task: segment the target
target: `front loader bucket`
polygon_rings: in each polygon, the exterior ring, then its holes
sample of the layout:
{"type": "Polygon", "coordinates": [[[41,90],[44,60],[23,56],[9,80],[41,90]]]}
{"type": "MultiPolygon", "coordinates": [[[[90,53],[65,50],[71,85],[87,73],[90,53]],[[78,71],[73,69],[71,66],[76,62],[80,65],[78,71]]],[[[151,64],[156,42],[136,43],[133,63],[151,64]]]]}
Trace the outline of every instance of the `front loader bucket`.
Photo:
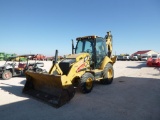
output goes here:
{"type": "Polygon", "coordinates": [[[32,72],[27,71],[25,74],[26,74],[26,83],[23,89],[23,93],[27,94],[45,102],[53,106],[53,107],[57,107],[57,108],[63,105],[72,99],[75,93],[75,90],[73,86],[72,85],[64,86],[62,84],[61,77],[63,76],[57,75],[57,76],[44,73],[40,73],[32,72]]]}

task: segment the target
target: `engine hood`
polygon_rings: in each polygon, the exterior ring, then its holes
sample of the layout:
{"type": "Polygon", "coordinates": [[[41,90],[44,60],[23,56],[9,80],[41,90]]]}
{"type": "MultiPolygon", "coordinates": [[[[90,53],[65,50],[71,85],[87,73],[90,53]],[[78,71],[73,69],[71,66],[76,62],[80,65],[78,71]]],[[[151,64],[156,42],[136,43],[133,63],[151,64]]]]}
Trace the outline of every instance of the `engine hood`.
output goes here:
{"type": "Polygon", "coordinates": [[[77,54],[72,54],[65,57],[68,59],[76,59],[74,60],[78,61],[85,58],[90,57],[90,54],[88,53],[79,53],[77,54]]]}

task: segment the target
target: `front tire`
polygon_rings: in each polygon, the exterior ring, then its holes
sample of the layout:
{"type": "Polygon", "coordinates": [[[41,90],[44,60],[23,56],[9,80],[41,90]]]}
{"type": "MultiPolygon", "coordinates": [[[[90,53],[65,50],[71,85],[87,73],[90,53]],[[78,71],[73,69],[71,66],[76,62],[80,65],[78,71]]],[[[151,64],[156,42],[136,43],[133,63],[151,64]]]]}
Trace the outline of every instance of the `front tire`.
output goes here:
{"type": "Polygon", "coordinates": [[[94,76],[90,73],[86,73],[81,77],[80,82],[80,89],[82,93],[88,93],[92,91],[94,83],[94,76]]]}
{"type": "Polygon", "coordinates": [[[105,67],[103,71],[103,80],[102,78],[100,82],[105,85],[110,84],[112,83],[114,75],[113,65],[110,63],[108,63],[105,67]]]}
{"type": "Polygon", "coordinates": [[[11,78],[12,77],[12,73],[8,70],[7,70],[5,71],[4,71],[2,75],[2,79],[7,80],[11,78]]]}

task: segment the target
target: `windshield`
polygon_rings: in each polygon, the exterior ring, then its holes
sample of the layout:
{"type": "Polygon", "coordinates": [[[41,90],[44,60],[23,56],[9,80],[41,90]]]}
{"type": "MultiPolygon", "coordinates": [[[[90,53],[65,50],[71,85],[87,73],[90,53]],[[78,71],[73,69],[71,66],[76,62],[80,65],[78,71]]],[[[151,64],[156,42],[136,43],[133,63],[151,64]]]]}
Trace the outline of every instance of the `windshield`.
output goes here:
{"type": "Polygon", "coordinates": [[[157,58],[157,55],[153,55],[152,58],[157,58]]]}
{"type": "Polygon", "coordinates": [[[100,38],[97,38],[96,41],[96,53],[98,54],[102,54],[100,55],[106,56],[107,54],[106,44],[104,40],[100,38]]]}
{"type": "Polygon", "coordinates": [[[92,53],[93,51],[93,42],[94,44],[93,40],[87,40],[89,39],[85,40],[81,40],[80,42],[80,39],[77,43],[76,49],[75,53],[77,54],[78,53],[84,53],[82,52],[92,53]]]}

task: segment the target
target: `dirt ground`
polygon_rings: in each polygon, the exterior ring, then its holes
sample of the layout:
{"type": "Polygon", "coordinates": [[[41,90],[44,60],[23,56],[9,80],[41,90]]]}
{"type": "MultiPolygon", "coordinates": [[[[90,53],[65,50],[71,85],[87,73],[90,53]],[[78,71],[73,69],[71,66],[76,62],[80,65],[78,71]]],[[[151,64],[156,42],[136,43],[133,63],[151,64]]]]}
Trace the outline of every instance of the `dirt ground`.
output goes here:
{"type": "MultiPolygon", "coordinates": [[[[77,91],[75,97],[71,101],[60,108],[57,109],[48,105],[42,102],[38,101],[23,94],[22,95],[22,90],[26,81],[25,77],[15,77],[9,80],[2,80],[0,77],[0,119],[3,120],[47,120],[51,119],[56,120],[88,120],[86,119],[93,120],[160,120],[160,73],[153,67],[146,67],[145,62],[137,61],[117,61],[114,66],[114,79],[112,85],[103,85],[96,83],[91,93],[87,94],[83,94],[77,91]]],[[[45,68],[47,71],[51,67],[52,61],[45,61],[45,68]]],[[[0,62],[1,66],[4,62],[0,62]]]]}

